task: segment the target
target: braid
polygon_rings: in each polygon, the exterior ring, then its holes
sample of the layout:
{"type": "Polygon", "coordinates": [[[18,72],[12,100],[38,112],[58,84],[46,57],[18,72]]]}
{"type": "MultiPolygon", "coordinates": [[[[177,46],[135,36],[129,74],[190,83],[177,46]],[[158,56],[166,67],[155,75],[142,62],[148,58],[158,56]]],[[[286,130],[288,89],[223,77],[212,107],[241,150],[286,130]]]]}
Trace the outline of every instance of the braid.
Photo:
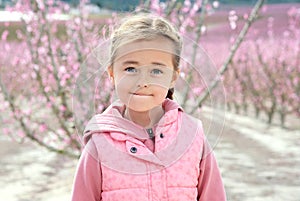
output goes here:
{"type": "Polygon", "coordinates": [[[166,98],[168,98],[172,100],[173,100],[174,88],[170,88],[168,91],[166,98]]]}

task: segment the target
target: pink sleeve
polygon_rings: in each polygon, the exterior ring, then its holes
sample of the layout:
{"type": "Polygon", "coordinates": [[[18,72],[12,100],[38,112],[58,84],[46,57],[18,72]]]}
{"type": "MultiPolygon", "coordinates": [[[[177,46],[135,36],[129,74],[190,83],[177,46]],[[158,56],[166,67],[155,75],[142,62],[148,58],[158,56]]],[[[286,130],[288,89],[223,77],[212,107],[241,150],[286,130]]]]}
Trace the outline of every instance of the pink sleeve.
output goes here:
{"type": "Polygon", "coordinates": [[[75,176],[72,193],[72,201],[101,201],[101,167],[99,161],[95,158],[94,154],[90,154],[96,150],[94,143],[92,139],[90,139],[83,151],[79,160],[75,176]],[[93,149],[95,150],[90,150],[93,149]]]}
{"type": "Polygon", "coordinates": [[[202,159],[200,163],[200,175],[198,181],[198,196],[197,200],[200,201],[226,201],[226,196],[220,172],[215,157],[211,148],[206,139],[204,139],[204,146],[203,150],[202,159]]]}

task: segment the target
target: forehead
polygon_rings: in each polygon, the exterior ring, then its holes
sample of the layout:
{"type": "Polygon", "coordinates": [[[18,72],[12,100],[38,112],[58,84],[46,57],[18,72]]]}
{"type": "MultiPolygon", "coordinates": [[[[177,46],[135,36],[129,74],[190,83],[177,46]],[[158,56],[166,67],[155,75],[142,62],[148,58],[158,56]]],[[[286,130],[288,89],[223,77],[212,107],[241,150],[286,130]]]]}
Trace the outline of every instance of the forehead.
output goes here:
{"type": "Polygon", "coordinates": [[[140,40],[128,43],[119,47],[116,53],[115,62],[126,59],[134,57],[136,59],[140,59],[144,60],[153,59],[167,60],[171,59],[172,60],[174,53],[175,55],[174,45],[171,40],[168,39],[163,37],[158,37],[158,38],[151,40],[140,40]]]}
{"type": "Polygon", "coordinates": [[[143,50],[141,51],[133,52],[125,55],[121,57],[114,62],[115,66],[123,66],[131,64],[134,64],[139,66],[152,65],[150,64],[158,65],[167,66],[165,67],[173,68],[173,55],[169,53],[157,51],[149,50],[143,50]]]}

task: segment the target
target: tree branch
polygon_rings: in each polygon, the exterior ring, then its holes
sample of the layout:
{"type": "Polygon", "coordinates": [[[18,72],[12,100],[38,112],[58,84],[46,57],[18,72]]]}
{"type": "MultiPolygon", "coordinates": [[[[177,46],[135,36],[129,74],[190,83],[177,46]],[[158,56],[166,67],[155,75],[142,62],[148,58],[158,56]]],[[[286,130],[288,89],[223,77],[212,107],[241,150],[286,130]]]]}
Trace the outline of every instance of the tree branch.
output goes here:
{"type": "Polygon", "coordinates": [[[210,84],[208,88],[202,96],[200,96],[199,100],[196,102],[198,102],[194,108],[192,109],[192,113],[194,113],[198,107],[200,107],[203,103],[208,97],[211,91],[217,86],[220,81],[221,77],[226,71],[228,68],[228,66],[231,62],[234,56],[247,33],[250,27],[256,18],[260,9],[262,6],[264,2],[264,0],[258,0],[253,8],[249,17],[243,28],[239,34],[237,39],[233,45],[232,45],[230,53],[225,62],[222,66],[215,80],[210,84]]]}
{"type": "MultiPolygon", "coordinates": [[[[192,66],[194,66],[195,65],[196,55],[198,47],[198,44],[201,37],[201,29],[203,25],[204,19],[206,12],[206,7],[208,3],[208,0],[204,0],[202,3],[201,8],[200,18],[199,19],[196,32],[196,43],[193,44],[193,49],[192,62],[192,66]]],[[[182,104],[182,107],[185,108],[188,97],[189,91],[189,85],[192,81],[193,75],[192,71],[189,71],[188,75],[187,76],[187,81],[188,85],[186,85],[184,92],[182,104]]]]}

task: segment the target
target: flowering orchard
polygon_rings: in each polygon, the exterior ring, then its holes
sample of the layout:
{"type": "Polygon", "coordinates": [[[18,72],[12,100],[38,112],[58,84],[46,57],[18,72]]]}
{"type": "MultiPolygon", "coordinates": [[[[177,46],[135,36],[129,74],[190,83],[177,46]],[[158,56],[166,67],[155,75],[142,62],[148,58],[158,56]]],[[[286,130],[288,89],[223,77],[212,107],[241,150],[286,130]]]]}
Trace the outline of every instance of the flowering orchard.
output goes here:
{"type": "Polygon", "coordinates": [[[259,37],[255,40],[248,40],[243,43],[231,64],[224,80],[228,94],[234,94],[234,96],[228,96],[227,103],[229,108],[235,108],[236,112],[242,112],[247,113],[249,106],[254,108],[256,118],[263,112],[267,117],[268,123],[272,123],[275,115],[278,115],[282,126],[284,126],[287,115],[291,115],[300,117],[300,7],[293,7],[287,10],[284,29],[277,31],[274,25],[275,21],[273,17],[269,17],[265,25],[267,27],[266,34],[260,34],[265,36],[259,37]]]}
{"type": "MultiPolygon", "coordinates": [[[[90,117],[88,112],[82,113],[84,119],[78,122],[74,117],[74,111],[72,107],[72,99],[74,87],[80,74],[82,65],[89,66],[97,66],[97,61],[86,61],[87,56],[96,48],[99,43],[105,41],[117,19],[115,14],[108,16],[91,17],[84,10],[84,1],[79,6],[79,14],[72,14],[71,9],[68,4],[52,0],[43,1],[37,0],[33,1],[19,0],[14,6],[6,9],[12,12],[22,12],[21,22],[6,23],[2,25],[4,29],[1,34],[0,48],[6,53],[0,55],[1,74],[0,79],[0,107],[1,115],[0,119],[2,132],[17,141],[31,140],[52,151],[74,157],[78,157],[81,149],[80,136],[85,123],[90,117]]],[[[193,2],[186,0],[182,3],[177,1],[169,1],[162,3],[156,0],[152,0],[140,5],[135,11],[147,10],[167,18],[179,27],[180,32],[190,38],[193,42],[190,46],[190,52],[184,53],[191,56],[191,67],[199,61],[198,55],[198,44],[203,34],[209,34],[205,21],[220,4],[216,1],[209,4],[207,0],[198,0],[193,2]]],[[[184,107],[192,92],[200,97],[195,104],[196,108],[203,103],[208,96],[214,89],[222,76],[211,77],[211,83],[207,83],[207,88],[195,85],[197,77],[186,69],[183,62],[182,75],[186,83],[183,87],[182,100],[184,107]]],[[[85,98],[92,95],[94,105],[83,105],[74,110],[93,111],[101,112],[110,104],[112,87],[107,79],[103,79],[99,84],[95,78],[95,84],[102,87],[94,92],[92,88],[79,91],[78,97],[85,98]]],[[[259,0],[245,24],[244,28],[233,45],[227,58],[220,70],[220,75],[224,74],[251,24],[255,20],[257,13],[263,2],[259,0]]],[[[235,19],[230,17],[230,26],[235,26],[235,19]]],[[[200,73],[205,75],[205,71],[200,73]]]]}
{"type": "Polygon", "coordinates": [[[70,8],[67,4],[51,1],[18,1],[14,7],[8,9],[12,11],[21,11],[24,15],[20,24],[20,29],[16,30],[16,40],[11,42],[6,40],[9,34],[9,28],[2,33],[2,41],[1,45],[6,53],[1,60],[1,109],[5,114],[2,118],[2,132],[16,140],[21,141],[28,138],[51,150],[71,156],[77,156],[81,147],[74,128],[73,118],[71,105],[72,97],[72,93],[74,82],[79,73],[80,66],[84,59],[91,49],[97,45],[99,27],[95,25],[92,21],[88,20],[87,15],[82,15],[73,17],[68,20],[56,20],[54,16],[58,16],[69,13],[70,8]]]}

